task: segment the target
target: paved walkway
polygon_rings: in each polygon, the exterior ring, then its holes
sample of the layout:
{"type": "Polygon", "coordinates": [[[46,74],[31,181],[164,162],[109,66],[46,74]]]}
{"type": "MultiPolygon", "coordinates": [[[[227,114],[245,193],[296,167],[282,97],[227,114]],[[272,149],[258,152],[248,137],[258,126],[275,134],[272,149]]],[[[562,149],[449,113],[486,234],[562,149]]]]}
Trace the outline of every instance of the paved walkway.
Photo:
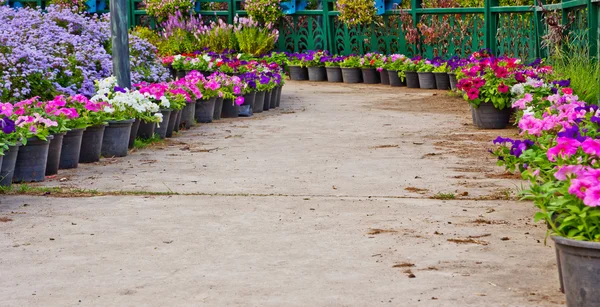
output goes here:
{"type": "Polygon", "coordinates": [[[545,227],[532,224],[533,205],[515,200],[513,191],[523,183],[513,176],[503,174],[486,151],[496,134],[513,135],[517,130],[483,131],[471,127],[468,106],[458,98],[448,97],[444,92],[397,89],[381,86],[302,83],[289,83],[284,90],[281,110],[265,112],[249,119],[227,120],[196,127],[167,142],[120,159],[106,159],[95,165],[84,165],[37,186],[62,188],[61,193],[50,189],[45,196],[22,195],[0,196],[0,306],[407,306],[550,306],[565,303],[559,291],[553,246],[544,246],[545,227]]]}

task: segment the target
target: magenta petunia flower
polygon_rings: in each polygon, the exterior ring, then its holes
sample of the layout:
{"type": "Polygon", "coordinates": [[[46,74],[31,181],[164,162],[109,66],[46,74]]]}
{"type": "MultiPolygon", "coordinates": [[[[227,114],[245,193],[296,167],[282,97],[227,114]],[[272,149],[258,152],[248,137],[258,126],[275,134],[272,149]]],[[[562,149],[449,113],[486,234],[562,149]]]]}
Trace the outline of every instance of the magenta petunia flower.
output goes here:
{"type": "Polygon", "coordinates": [[[577,140],[565,137],[559,137],[557,140],[558,144],[556,146],[549,148],[547,152],[547,156],[550,161],[555,161],[556,157],[567,158],[571,156],[576,153],[581,143],[577,140]]]}

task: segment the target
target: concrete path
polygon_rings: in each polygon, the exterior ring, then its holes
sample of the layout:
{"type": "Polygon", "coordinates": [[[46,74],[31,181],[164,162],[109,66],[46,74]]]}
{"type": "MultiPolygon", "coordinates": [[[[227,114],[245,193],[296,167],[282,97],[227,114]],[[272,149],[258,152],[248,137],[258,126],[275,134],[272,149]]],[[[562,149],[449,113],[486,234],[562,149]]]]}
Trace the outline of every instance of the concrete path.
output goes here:
{"type": "Polygon", "coordinates": [[[27,195],[3,195],[0,200],[0,306],[486,306],[549,306],[565,304],[558,283],[553,246],[544,244],[545,227],[532,223],[533,204],[514,200],[514,191],[523,183],[516,177],[502,173],[487,152],[495,135],[514,135],[517,130],[483,131],[472,128],[467,104],[442,92],[400,89],[383,86],[301,83],[290,82],[284,89],[281,110],[269,111],[248,119],[224,120],[211,124],[198,126],[154,147],[138,151],[125,158],[111,159],[60,173],[56,178],[23,190],[27,195]]]}

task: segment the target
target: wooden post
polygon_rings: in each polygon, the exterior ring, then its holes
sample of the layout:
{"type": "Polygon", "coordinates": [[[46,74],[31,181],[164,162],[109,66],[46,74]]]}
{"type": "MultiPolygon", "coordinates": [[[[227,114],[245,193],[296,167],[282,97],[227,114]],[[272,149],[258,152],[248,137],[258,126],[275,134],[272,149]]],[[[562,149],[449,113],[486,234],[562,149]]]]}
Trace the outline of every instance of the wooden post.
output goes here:
{"type": "Polygon", "coordinates": [[[111,31],[112,50],[113,72],[116,77],[119,86],[125,88],[131,88],[130,62],[129,51],[128,26],[128,0],[110,0],[110,7],[111,31]]]}

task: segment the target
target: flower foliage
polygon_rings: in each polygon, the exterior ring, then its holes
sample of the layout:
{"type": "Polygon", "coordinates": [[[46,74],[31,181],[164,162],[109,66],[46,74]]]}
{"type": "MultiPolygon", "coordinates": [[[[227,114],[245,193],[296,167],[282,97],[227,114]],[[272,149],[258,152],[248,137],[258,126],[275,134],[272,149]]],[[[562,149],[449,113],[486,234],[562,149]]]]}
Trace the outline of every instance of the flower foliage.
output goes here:
{"type": "Polygon", "coordinates": [[[349,26],[356,26],[360,24],[371,24],[375,18],[376,12],[375,2],[372,0],[336,0],[336,7],[339,12],[339,20],[349,26]]]}
{"type": "MultiPolygon", "coordinates": [[[[8,7],[0,7],[0,101],[19,101],[23,99],[38,96],[44,100],[50,100],[60,93],[70,95],[80,94],[91,96],[94,92],[94,81],[110,76],[112,72],[112,64],[110,50],[110,27],[107,17],[96,17],[59,9],[54,6],[49,6],[46,13],[25,7],[16,11],[8,7]]],[[[167,72],[158,61],[154,53],[155,48],[145,41],[134,36],[130,36],[132,78],[134,82],[149,81],[155,82],[167,79],[167,72]]]]}

